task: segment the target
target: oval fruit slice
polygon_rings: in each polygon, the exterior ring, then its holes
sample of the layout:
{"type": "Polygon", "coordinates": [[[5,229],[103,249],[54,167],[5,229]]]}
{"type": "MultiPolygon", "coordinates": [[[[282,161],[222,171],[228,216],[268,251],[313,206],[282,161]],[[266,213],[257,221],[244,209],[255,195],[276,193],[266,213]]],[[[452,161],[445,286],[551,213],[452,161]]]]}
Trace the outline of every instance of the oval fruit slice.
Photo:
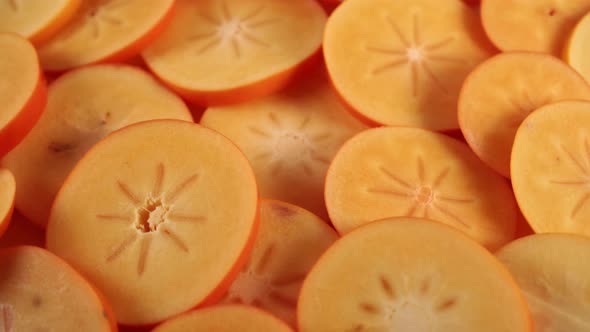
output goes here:
{"type": "Polygon", "coordinates": [[[0,285],[0,328],[5,332],[20,331],[79,331],[98,332],[117,331],[117,326],[112,313],[104,299],[96,293],[92,286],[75,271],[63,261],[46,250],[30,246],[19,246],[0,250],[0,271],[2,271],[2,281],[0,285]]]}
{"type": "Polygon", "coordinates": [[[484,28],[491,41],[500,49],[504,51],[523,50],[550,53],[554,55],[560,55],[564,47],[565,39],[575,25],[590,9],[590,0],[569,0],[565,1],[553,0],[483,0],[481,4],[481,15],[484,28]]]}
{"type": "Polygon", "coordinates": [[[332,15],[327,24],[323,49],[328,69],[336,90],[360,118],[373,125],[396,125],[426,128],[436,130],[458,129],[456,106],[459,90],[464,79],[475,66],[490,55],[491,46],[487,43],[476,11],[457,0],[367,0],[363,1],[345,1],[332,15]]]}
{"type": "Polygon", "coordinates": [[[131,124],[152,119],[175,119],[192,121],[191,114],[181,99],[164,88],[147,73],[133,67],[118,65],[101,65],[79,69],[63,75],[49,86],[47,109],[35,127],[19,146],[6,156],[2,163],[14,173],[19,185],[16,201],[17,209],[33,222],[44,227],[47,223],[51,203],[66,177],[79,159],[99,140],[113,131],[131,124]]]}
{"type": "Polygon", "coordinates": [[[536,331],[553,331],[586,332],[590,327],[590,300],[587,296],[590,292],[590,284],[587,279],[590,274],[590,266],[586,263],[590,261],[590,239],[580,236],[564,234],[542,234],[523,238],[511,243],[499,251],[497,255],[513,275],[525,296],[531,311],[536,331]]]}
{"type": "Polygon", "coordinates": [[[234,332],[238,331],[243,332],[294,332],[291,328],[283,322],[269,314],[261,310],[251,307],[240,305],[223,305],[219,306],[210,307],[187,313],[166,322],[154,329],[153,332],[184,332],[188,331],[195,332],[234,332]]]}
{"type": "Polygon", "coordinates": [[[571,33],[565,49],[564,56],[565,61],[579,73],[588,81],[590,81],[590,61],[587,55],[590,54],[590,47],[585,39],[590,33],[590,13],[582,18],[577,24],[571,33]]]}
{"type": "Polygon", "coordinates": [[[511,240],[514,236],[517,214],[517,207],[509,186],[504,179],[487,168],[465,145],[450,137],[420,129],[385,127],[365,131],[355,136],[344,145],[333,160],[326,179],[326,203],[332,222],[337,230],[342,234],[373,220],[397,216],[422,217],[442,222],[465,232],[477,241],[490,249],[495,249],[511,240]]]}
{"type": "Polygon", "coordinates": [[[459,123],[465,138],[472,149],[486,164],[505,177],[510,177],[510,155],[516,131],[526,116],[539,107],[554,102],[567,99],[590,99],[590,87],[581,76],[560,60],[548,55],[519,52],[498,55],[483,63],[470,74],[462,88],[458,106],[459,123]]]}
{"type": "Polygon", "coordinates": [[[7,33],[0,33],[0,82],[0,158],[16,146],[27,134],[35,124],[41,115],[46,104],[46,87],[35,49],[28,41],[16,35],[7,33]]]}
{"type": "Polygon", "coordinates": [[[242,303],[256,306],[269,312],[282,319],[294,327],[296,323],[295,312],[299,291],[304,278],[319,257],[338,237],[337,233],[322,220],[306,210],[280,201],[265,200],[261,202],[260,227],[248,265],[241,272],[231,286],[226,297],[222,302],[237,303],[242,303]]]}
{"type": "Polygon", "coordinates": [[[543,107],[528,116],[518,130],[512,151],[511,172],[514,191],[521,210],[536,233],[554,232],[590,235],[590,225],[587,221],[590,216],[590,191],[588,187],[590,181],[590,102],[568,101],[551,104],[543,107]]]}
{"type": "Polygon", "coordinates": [[[169,28],[143,54],[145,61],[156,75],[184,97],[198,104],[205,105],[233,103],[263,96],[279,90],[287,84],[299,67],[320,48],[326,15],[321,6],[314,0],[285,1],[281,0],[178,0],[178,9],[169,28]]]}
{"type": "Polygon", "coordinates": [[[376,222],[359,228],[340,239],[321,257],[304,282],[298,305],[298,322],[300,332],[348,331],[379,332],[391,331],[484,332],[533,332],[525,302],[511,276],[491,254],[459,232],[442,224],[411,218],[396,218],[376,222]]]}
{"type": "Polygon", "coordinates": [[[0,169],[0,239],[4,233],[7,229],[9,225],[11,220],[14,207],[16,188],[16,184],[15,179],[13,175],[9,170],[5,169],[0,169]]]}
{"type": "Polygon", "coordinates": [[[61,71],[92,63],[124,61],[136,55],[163,31],[172,16],[174,4],[174,0],[84,0],[72,20],[54,36],[39,48],[39,54],[43,68],[50,71],[61,71]]]}
{"type": "Polygon", "coordinates": [[[27,245],[41,247],[45,247],[45,232],[38,227],[37,227],[15,210],[8,226],[3,236],[0,237],[0,248],[6,248],[23,245],[27,245]]]}
{"type": "Polygon", "coordinates": [[[85,274],[101,289],[112,304],[119,323],[127,325],[144,325],[156,323],[200,304],[210,303],[220,298],[243,267],[252,246],[258,224],[257,211],[258,198],[254,176],[248,161],[228,139],[213,131],[192,123],[174,120],[155,120],[126,127],[112,134],[93,147],[77,165],[67,179],[55,200],[47,229],[47,247],[85,274]]]}

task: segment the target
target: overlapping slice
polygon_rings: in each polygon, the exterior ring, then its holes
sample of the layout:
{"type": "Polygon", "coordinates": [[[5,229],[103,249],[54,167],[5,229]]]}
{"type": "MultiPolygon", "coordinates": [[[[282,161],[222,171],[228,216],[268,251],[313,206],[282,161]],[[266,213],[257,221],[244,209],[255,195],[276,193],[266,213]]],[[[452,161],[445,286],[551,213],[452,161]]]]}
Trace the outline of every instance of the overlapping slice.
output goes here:
{"type": "Polygon", "coordinates": [[[588,56],[590,53],[590,47],[587,42],[587,37],[590,33],[590,13],[587,14],[579,21],[571,32],[564,51],[564,60],[588,81],[590,81],[590,60],[588,56]]]}
{"type": "Polygon", "coordinates": [[[45,243],[45,233],[38,227],[37,227],[16,211],[14,211],[8,227],[3,236],[0,237],[0,248],[7,248],[16,246],[27,245],[31,246],[44,247],[45,243]]]}
{"type": "Polygon", "coordinates": [[[247,160],[229,140],[216,132],[188,122],[173,120],[154,120],[126,127],[112,134],[93,147],[77,165],[67,179],[54,202],[47,230],[47,247],[77,268],[102,290],[112,304],[119,322],[128,325],[153,324],[185,311],[197,305],[211,303],[222,296],[245,263],[253,243],[258,223],[258,196],[253,172],[247,160]]]}
{"type": "Polygon", "coordinates": [[[380,221],[361,227],[340,239],[322,256],[305,281],[301,293],[298,306],[298,322],[300,332],[350,331],[363,332],[407,331],[420,332],[432,331],[443,332],[533,332],[525,301],[510,274],[491,254],[456,230],[441,224],[413,218],[399,218],[380,221]]]}
{"type": "Polygon", "coordinates": [[[162,32],[169,22],[173,13],[175,0],[84,0],[71,21],[54,36],[39,48],[39,54],[43,68],[50,71],[61,71],[88,64],[100,62],[123,61],[133,57],[149,44],[152,40],[162,32]]]}
{"type": "Polygon", "coordinates": [[[97,141],[116,129],[141,121],[167,118],[191,121],[191,114],[181,99],[168,91],[147,73],[129,66],[115,65],[100,65],[80,69],[63,75],[49,86],[47,109],[36,126],[17,148],[7,155],[2,164],[13,172],[19,184],[16,202],[17,209],[36,224],[45,227],[52,201],[63,182],[75,164],[97,141]]]}
{"type": "Polygon", "coordinates": [[[473,68],[491,54],[491,47],[484,34],[476,11],[457,0],[367,0],[363,1],[345,1],[331,16],[326,27],[324,53],[328,69],[336,90],[359,117],[372,124],[398,125],[426,128],[436,130],[458,129],[456,106],[459,90],[464,79],[473,68]]]}
{"type": "Polygon", "coordinates": [[[486,167],[469,149],[465,144],[444,135],[420,129],[411,128],[383,127],[362,132],[347,142],[336,155],[330,167],[326,180],[326,203],[332,222],[337,230],[342,234],[373,220],[397,216],[422,217],[442,222],[465,232],[477,241],[490,249],[495,249],[511,240],[514,236],[517,213],[516,203],[509,186],[504,179],[486,167]]]}
{"type": "Polygon", "coordinates": [[[16,183],[13,174],[9,170],[0,168],[0,236],[1,238],[9,225],[11,220],[14,207],[15,196],[16,190],[16,183]]]}
{"type": "Polygon", "coordinates": [[[205,105],[233,103],[258,97],[277,91],[288,83],[298,68],[320,48],[326,15],[320,5],[314,0],[285,1],[281,0],[178,0],[178,9],[169,28],[143,54],[148,66],[164,81],[180,94],[198,104],[205,105]]]}
{"type": "Polygon", "coordinates": [[[231,286],[226,297],[222,302],[237,303],[242,303],[256,306],[269,312],[282,319],[291,325],[295,325],[295,310],[300,288],[304,278],[319,257],[338,237],[335,231],[322,220],[306,210],[280,201],[264,200],[261,204],[260,227],[254,247],[248,264],[231,286]]]}
{"type": "Polygon", "coordinates": [[[30,246],[20,246],[0,250],[0,318],[0,330],[7,332],[18,331],[77,331],[100,332],[117,331],[116,323],[113,315],[107,304],[88,282],[62,260],[43,249],[30,246]]]}
{"type": "Polygon", "coordinates": [[[566,234],[541,234],[520,239],[508,245],[496,254],[513,275],[524,294],[531,311],[536,331],[552,331],[585,332],[590,330],[590,298],[586,295],[590,294],[590,283],[588,279],[590,272],[590,266],[586,263],[590,261],[590,238],[566,234]]]}
{"type": "Polygon", "coordinates": [[[549,103],[569,99],[590,99],[590,87],[583,78],[563,62],[549,55],[520,52],[513,52],[498,55],[482,64],[470,74],[462,88],[458,106],[459,123],[465,138],[472,149],[486,164],[505,177],[510,177],[510,155],[516,131],[526,116],[536,109],[549,103]]]}

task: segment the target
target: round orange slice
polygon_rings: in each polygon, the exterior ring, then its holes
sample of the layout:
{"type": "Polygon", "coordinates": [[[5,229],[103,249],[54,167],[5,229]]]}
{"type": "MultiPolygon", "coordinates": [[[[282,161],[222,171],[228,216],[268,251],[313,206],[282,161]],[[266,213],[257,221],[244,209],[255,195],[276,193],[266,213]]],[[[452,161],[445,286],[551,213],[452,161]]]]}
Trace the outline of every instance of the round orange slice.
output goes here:
{"type": "Polygon", "coordinates": [[[136,55],[161,33],[169,22],[173,13],[175,0],[84,0],[72,20],[52,38],[41,45],[38,50],[43,68],[49,71],[62,71],[76,67],[93,63],[124,61],[136,55]]]}
{"type": "Polygon", "coordinates": [[[0,169],[0,239],[4,233],[7,229],[9,225],[11,220],[14,207],[15,198],[16,190],[16,184],[15,179],[13,175],[9,170],[5,169],[0,169]]]}
{"type": "Polygon", "coordinates": [[[510,154],[517,129],[526,116],[539,107],[554,102],[567,99],[590,99],[590,87],[583,78],[563,62],[549,55],[524,52],[512,52],[495,56],[482,64],[471,73],[463,85],[458,105],[459,122],[464,136],[471,148],[486,164],[505,177],[510,177],[510,154]]]}
{"type": "Polygon", "coordinates": [[[3,236],[0,237],[0,248],[6,248],[23,245],[27,245],[40,247],[44,247],[45,243],[45,233],[38,227],[37,227],[15,210],[8,226],[3,236]]]}
{"type": "Polygon", "coordinates": [[[286,1],[282,0],[178,0],[178,9],[169,28],[143,54],[145,61],[156,75],[182,96],[200,105],[224,104],[248,100],[275,92],[286,85],[300,66],[317,52],[321,45],[326,15],[319,3],[313,0],[286,1]]]}
{"type": "Polygon", "coordinates": [[[590,239],[576,235],[564,234],[541,234],[520,239],[506,246],[498,252],[497,256],[513,275],[521,289],[529,305],[536,331],[549,331],[585,332],[590,330],[590,300],[587,296],[590,292],[590,284],[587,279],[590,274],[590,267],[587,263],[590,259],[590,239]]]}
{"type": "Polygon", "coordinates": [[[587,55],[590,54],[590,47],[586,41],[586,38],[590,32],[590,12],[580,20],[572,31],[566,45],[564,52],[564,60],[588,81],[590,81],[590,61],[587,55]]]}
{"type": "Polygon", "coordinates": [[[235,145],[220,134],[192,123],[175,120],[155,120],[129,126],[112,134],[93,147],[72,171],[55,199],[47,230],[47,248],[62,257],[85,275],[102,290],[112,304],[118,321],[126,325],[143,325],[154,324],[198,305],[204,305],[220,299],[244,265],[252,246],[258,223],[258,197],[254,175],[248,162],[235,145]]]}
{"type": "Polygon", "coordinates": [[[350,331],[361,332],[377,331],[448,332],[532,332],[532,326],[525,302],[509,272],[486,250],[459,232],[442,224],[411,218],[398,218],[375,222],[357,229],[337,241],[320,259],[307,277],[302,288],[298,306],[298,323],[300,332],[350,331]]]}
{"type": "Polygon", "coordinates": [[[465,232],[477,241],[490,249],[495,249],[514,238],[517,215],[516,202],[507,182],[484,165],[469,149],[466,145],[450,137],[421,129],[409,128],[383,127],[362,132],[351,139],[341,148],[331,164],[326,180],[326,203],[333,225],[342,234],[373,220],[398,216],[421,217],[442,222],[465,232]]]}
{"type": "Polygon", "coordinates": [[[456,110],[457,97],[463,80],[474,67],[489,56],[491,47],[486,40],[476,11],[458,0],[367,0],[363,1],[346,1],[335,10],[327,24],[324,45],[324,56],[333,83],[337,91],[358,117],[373,125],[396,125],[426,128],[436,130],[458,129],[456,110]]]}

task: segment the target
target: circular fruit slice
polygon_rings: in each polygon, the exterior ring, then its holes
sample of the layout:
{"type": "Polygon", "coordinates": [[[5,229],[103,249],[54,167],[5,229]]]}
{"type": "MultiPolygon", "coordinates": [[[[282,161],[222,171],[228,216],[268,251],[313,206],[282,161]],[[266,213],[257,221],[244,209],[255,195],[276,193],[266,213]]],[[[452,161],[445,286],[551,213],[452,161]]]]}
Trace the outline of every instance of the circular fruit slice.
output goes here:
{"type": "Polygon", "coordinates": [[[243,332],[294,332],[291,328],[283,322],[269,314],[261,310],[251,307],[240,305],[220,305],[186,313],[180,316],[166,322],[154,329],[153,332],[184,332],[188,331],[195,332],[234,332],[238,331],[243,332]]]}
{"type": "Polygon", "coordinates": [[[22,245],[27,245],[40,247],[44,247],[45,243],[45,233],[41,229],[37,227],[16,211],[15,210],[8,226],[3,236],[0,237],[0,248],[7,248],[22,245]]]}
{"type": "Polygon", "coordinates": [[[326,27],[324,51],[327,66],[334,85],[338,92],[359,117],[369,123],[377,125],[397,125],[419,127],[437,130],[446,130],[458,128],[456,113],[457,96],[463,80],[474,67],[489,56],[491,47],[487,43],[476,11],[457,0],[367,0],[363,1],[345,1],[331,16],[326,27]]]}
{"type": "Polygon", "coordinates": [[[336,229],[342,234],[370,221],[395,216],[422,217],[442,222],[465,232],[477,241],[490,249],[495,249],[511,240],[514,236],[517,217],[517,207],[509,186],[504,179],[487,168],[469,149],[465,144],[447,136],[420,129],[385,127],[365,131],[355,136],[344,145],[333,160],[326,179],[326,201],[329,214],[336,229]]]}
{"type": "Polygon", "coordinates": [[[73,19],[53,37],[38,48],[43,69],[51,71],[61,71],[92,63],[123,61],[131,58],[142,50],[163,30],[172,17],[174,4],[174,0],[84,0],[73,19]]]}
{"type": "Polygon", "coordinates": [[[0,33],[0,82],[0,158],[16,146],[31,129],[42,114],[46,101],[46,87],[35,49],[28,41],[16,35],[7,33],[0,33]]]}
{"type": "Polygon", "coordinates": [[[142,121],[154,119],[175,119],[192,121],[191,114],[181,99],[162,87],[157,81],[144,71],[132,67],[119,65],[98,65],[75,70],[63,75],[51,84],[49,88],[47,106],[44,114],[30,133],[13,151],[6,156],[2,163],[14,173],[19,185],[16,201],[17,209],[36,224],[45,227],[48,219],[51,203],[66,177],[79,159],[99,140],[114,130],[142,121]]]}
{"type": "Polygon", "coordinates": [[[590,261],[590,239],[580,236],[564,234],[541,234],[523,238],[511,243],[499,251],[497,255],[513,275],[525,296],[531,311],[536,331],[548,331],[587,332],[590,327],[590,300],[587,296],[590,292],[590,284],[587,279],[590,274],[590,266],[586,263],[590,261]]]}
{"type": "Polygon", "coordinates": [[[533,332],[525,301],[509,273],[489,252],[457,231],[442,224],[411,218],[396,218],[377,222],[361,227],[338,240],[318,261],[306,279],[302,288],[298,306],[298,323],[301,332],[352,331],[472,332],[533,332]]]}
{"type": "Polygon", "coordinates": [[[566,46],[564,54],[565,61],[579,73],[588,81],[590,81],[590,61],[587,55],[590,54],[590,45],[587,44],[586,38],[590,33],[590,12],[581,19],[571,33],[566,46]]]}
{"type": "Polygon", "coordinates": [[[281,0],[178,0],[178,9],[169,28],[143,54],[147,64],[157,75],[178,93],[197,104],[205,105],[233,103],[262,96],[278,90],[285,86],[299,67],[320,48],[326,15],[321,6],[314,0],[285,1],[281,0]]]}
{"type": "Polygon", "coordinates": [[[554,55],[560,55],[563,49],[566,36],[574,26],[590,9],[590,0],[569,0],[565,1],[553,0],[482,0],[481,5],[481,15],[484,28],[488,36],[497,47],[504,51],[520,50],[550,53],[554,55]]]}
{"type": "Polygon", "coordinates": [[[101,289],[112,304],[119,322],[126,325],[142,325],[153,324],[185,311],[197,305],[211,303],[222,296],[245,263],[253,243],[258,223],[257,212],[258,198],[254,176],[248,161],[230,141],[218,133],[195,124],[176,120],[155,120],[129,126],[112,134],[94,146],[75,167],[55,199],[47,230],[47,247],[85,274],[101,289]]]}
{"type": "Polygon", "coordinates": [[[46,250],[31,246],[19,246],[0,250],[0,269],[2,273],[0,285],[0,329],[5,332],[20,331],[80,331],[97,332],[118,331],[113,314],[104,300],[87,281],[63,261],[46,250]]]}
{"type": "Polygon", "coordinates": [[[576,101],[567,101],[552,104],[542,107],[527,117],[518,130],[513,147],[511,166],[512,183],[518,204],[529,223],[537,233],[554,232],[590,235],[590,225],[587,221],[590,216],[590,191],[587,186],[590,182],[590,134],[588,130],[590,126],[590,102],[576,101]]]}
{"type": "Polygon", "coordinates": [[[222,302],[237,303],[243,303],[256,306],[269,312],[282,319],[294,327],[296,323],[295,310],[300,287],[306,275],[319,257],[338,237],[335,231],[322,220],[306,210],[280,201],[265,200],[261,202],[260,227],[248,265],[242,271],[229,289],[227,296],[222,302]]]}
{"type": "Polygon", "coordinates": [[[9,225],[11,220],[14,207],[16,188],[16,184],[15,179],[13,175],[9,170],[5,169],[0,169],[0,239],[4,233],[7,229],[9,225]]]}
{"type": "Polygon", "coordinates": [[[482,64],[471,73],[464,83],[458,103],[458,113],[460,126],[466,140],[472,149],[486,164],[505,177],[510,177],[510,154],[517,129],[526,116],[539,107],[554,102],[567,99],[590,99],[590,87],[581,76],[560,60],[548,55],[531,53],[513,52],[495,56],[482,64]]]}

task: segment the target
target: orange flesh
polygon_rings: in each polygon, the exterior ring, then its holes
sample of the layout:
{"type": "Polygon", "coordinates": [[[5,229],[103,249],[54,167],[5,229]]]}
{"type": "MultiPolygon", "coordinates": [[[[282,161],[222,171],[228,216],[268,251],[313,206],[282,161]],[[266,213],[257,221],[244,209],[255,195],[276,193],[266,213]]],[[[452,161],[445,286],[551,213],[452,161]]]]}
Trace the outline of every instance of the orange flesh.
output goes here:
{"type": "Polygon", "coordinates": [[[395,125],[428,128],[434,130],[446,130],[458,128],[456,106],[459,90],[464,79],[473,68],[491,54],[491,46],[487,43],[476,11],[457,0],[369,0],[365,1],[346,1],[335,10],[328,22],[325,33],[324,54],[332,81],[337,91],[360,118],[373,125],[395,125]]]}
{"type": "Polygon", "coordinates": [[[127,325],[144,325],[156,323],[205,302],[212,303],[226,291],[232,280],[242,268],[253,242],[258,223],[257,210],[258,198],[254,176],[246,159],[234,145],[220,134],[192,123],[172,120],[155,120],[129,126],[112,134],[94,146],[76,166],[62,187],[54,202],[47,230],[47,247],[84,273],[103,292],[112,304],[119,323],[127,325]]]}
{"type": "Polygon", "coordinates": [[[362,132],[347,142],[338,153],[331,164],[326,180],[326,203],[333,224],[341,235],[373,220],[397,216],[422,217],[442,222],[463,231],[489,249],[495,249],[511,240],[514,236],[517,216],[517,207],[509,186],[504,179],[487,168],[464,144],[444,135],[414,128],[383,127],[362,132]]]}
{"type": "Polygon", "coordinates": [[[581,19],[571,33],[564,51],[564,60],[586,79],[586,81],[590,81],[590,61],[588,58],[588,54],[590,54],[590,47],[586,39],[590,32],[590,12],[581,19]]]}
{"type": "Polygon", "coordinates": [[[146,72],[125,65],[101,65],[82,68],[63,75],[49,86],[47,109],[37,124],[21,144],[5,157],[1,164],[13,171],[19,185],[16,201],[16,208],[37,225],[46,226],[52,201],[63,182],[77,161],[98,141],[113,131],[131,124],[152,119],[175,119],[192,121],[191,114],[181,99],[165,89],[146,72]]]}
{"type": "Polygon", "coordinates": [[[14,205],[14,201],[16,189],[16,184],[15,179],[13,175],[9,170],[5,169],[0,169],[0,239],[7,229],[10,223],[12,216],[14,205]]]}
{"type": "Polygon", "coordinates": [[[45,234],[41,229],[37,227],[16,211],[13,214],[8,227],[4,234],[0,239],[0,248],[7,248],[15,246],[25,245],[41,247],[44,247],[45,243],[45,234]]]}
{"type": "Polygon", "coordinates": [[[574,235],[560,234],[543,234],[528,237],[518,240],[508,245],[496,254],[513,275],[527,300],[533,319],[536,331],[548,331],[587,332],[590,328],[590,300],[587,296],[590,292],[590,283],[587,278],[590,273],[590,267],[587,263],[590,259],[590,239],[574,235]]]}
{"type": "Polygon", "coordinates": [[[569,99],[590,99],[590,87],[581,76],[564,63],[549,55],[524,52],[513,52],[499,55],[485,62],[471,73],[462,88],[458,106],[459,122],[466,140],[475,153],[489,166],[505,177],[510,177],[510,155],[516,131],[526,116],[536,109],[549,103],[569,99]]]}
{"type": "Polygon", "coordinates": [[[418,219],[406,218],[396,218],[376,222],[353,231],[339,240],[321,257],[304,282],[298,305],[298,323],[300,332],[350,331],[369,332],[403,331],[422,332],[436,331],[441,332],[532,332],[532,326],[524,300],[508,271],[486,250],[460,233],[445,225],[418,219]]]}
{"type": "Polygon", "coordinates": [[[7,332],[16,331],[40,331],[44,330],[59,331],[80,331],[97,332],[118,331],[111,311],[94,290],[91,285],[63,261],[45,250],[40,248],[29,246],[19,246],[0,250],[0,270],[2,274],[0,285],[0,329],[7,332]]]}
{"type": "Polygon", "coordinates": [[[306,275],[319,257],[338,237],[335,231],[325,224],[325,222],[306,210],[280,201],[264,200],[261,204],[260,227],[248,264],[234,281],[222,303],[242,303],[256,306],[271,313],[293,326],[295,325],[295,310],[300,287],[306,275]]]}

